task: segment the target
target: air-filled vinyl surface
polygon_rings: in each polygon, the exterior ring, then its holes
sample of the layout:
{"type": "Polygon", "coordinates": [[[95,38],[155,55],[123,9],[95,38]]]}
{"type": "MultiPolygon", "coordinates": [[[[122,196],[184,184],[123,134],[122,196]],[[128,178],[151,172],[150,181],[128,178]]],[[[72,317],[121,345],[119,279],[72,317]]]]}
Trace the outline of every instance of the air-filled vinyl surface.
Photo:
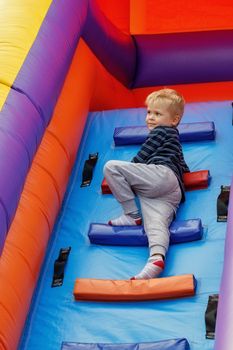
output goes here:
{"type": "Polygon", "coordinates": [[[111,195],[101,195],[101,184],[103,177],[103,166],[108,159],[130,160],[140,146],[130,146],[114,147],[113,134],[115,127],[130,125],[144,125],[145,108],[91,113],[85,131],[80,149],[61,212],[55,227],[34,299],[21,344],[19,350],[59,350],[62,342],[123,343],[150,342],[184,337],[189,341],[191,350],[213,350],[214,341],[205,339],[205,329],[204,316],[209,294],[218,293],[222,269],[226,223],[216,223],[216,201],[221,185],[230,185],[233,169],[233,147],[231,113],[231,100],[226,102],[196,103],[187,105],[183,122],[206,121],[214,121],[216,128],[216,140],[191,143],[183,145],[185,158],[191,170],[209,169],[212,177],[210,185],[207,189],[187,192],[185,203],[181,205],[177,217],[178,221],[193,218],[200,218],[204,226],[204,238],[199,241],[170,246],[163,277],[181,274],[194,274],[197,280],[196,296],[174,300],[164,301],[124,302],[75,302],[72,295],[75,278],[118,279],[128,279],[140,270],[146,262],[148,251],[146,247],[119,247],[90,245],[87,233],[91,222],[105,222],[121,213],[120,207],[111,195]],[[51,288],[53,265],[61,247],[72,247],[66,268],[63,287],[51,288]],[[95,168],[93,180],[90,187],[80,188],[83,165],[89,153],[99,152],[99,159],[95,168]]]}

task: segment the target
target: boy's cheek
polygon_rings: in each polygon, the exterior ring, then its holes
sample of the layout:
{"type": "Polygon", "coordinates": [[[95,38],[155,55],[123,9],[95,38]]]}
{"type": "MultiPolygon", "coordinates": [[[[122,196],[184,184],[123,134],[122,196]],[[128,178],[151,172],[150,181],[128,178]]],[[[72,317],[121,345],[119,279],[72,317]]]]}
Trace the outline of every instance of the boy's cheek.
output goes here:
{"type": "Polygon", "coordinates": [[[150,130],[153,130],[156,126],[155,125],[151,125],[147,124],[147,128],[150,130]]]}
{"type": "Polygon", "coordinates": [[[146,124],[149,128],[149,126],[154,128],[157,124],[155,121],[151,120],[146,120],[146,124]]]}

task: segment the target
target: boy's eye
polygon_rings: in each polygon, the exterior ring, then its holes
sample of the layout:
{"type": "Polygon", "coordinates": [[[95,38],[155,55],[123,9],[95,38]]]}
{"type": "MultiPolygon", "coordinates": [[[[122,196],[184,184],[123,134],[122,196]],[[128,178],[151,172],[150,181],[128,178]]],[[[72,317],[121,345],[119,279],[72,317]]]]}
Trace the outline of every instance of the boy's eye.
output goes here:
{"type": "Polygon", "coordinates": [[[150,110],[147,110],[147,114],[150,114],[151,113],[150,110]]]}

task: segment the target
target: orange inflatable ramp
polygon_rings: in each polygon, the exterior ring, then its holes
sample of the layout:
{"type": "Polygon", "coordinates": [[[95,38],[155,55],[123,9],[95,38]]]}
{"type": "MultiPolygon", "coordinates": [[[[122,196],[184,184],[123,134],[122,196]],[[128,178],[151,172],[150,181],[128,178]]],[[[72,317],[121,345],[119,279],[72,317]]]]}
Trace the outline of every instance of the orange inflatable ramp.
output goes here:
{"type": "Polygon", "coordinates": [[[93,279],[76,279],[75,285],[73,293],[75,300],[111,301],[133,301],[154,300],[175,298],[191,296],[195,295],[196,280],[192,274],[160,278],[145,280],[115,280],[93,279]]]}

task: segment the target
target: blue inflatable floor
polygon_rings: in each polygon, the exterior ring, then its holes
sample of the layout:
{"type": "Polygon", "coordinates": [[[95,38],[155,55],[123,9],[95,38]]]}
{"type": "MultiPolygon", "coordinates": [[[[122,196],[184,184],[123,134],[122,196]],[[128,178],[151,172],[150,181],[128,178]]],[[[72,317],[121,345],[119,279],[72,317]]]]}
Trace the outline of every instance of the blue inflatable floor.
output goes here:
{"type": "Polygon", "coordinates": [[[186,160],[191,170],[209,169],[212,179],[208,189],[188,192],[186,202],[180,206],[177,219],[201,218],[205,231],[203,240],[199,241],[171,246],[168,254],[164,276],[193,273],[197,280],[197,293],[195,297],[164,301],[126,302],[75,302],[72,293],[76,278],[128,279],[143,267],[148,257],[148,249],[144,247],[119,247],[90,245],[87,235],[90,222],[105,222],[121,213],[119,205],[111,195],[102,195],[100,189],[103,176],[103,166],[108,159],[130,160],[140,146],[128,146],[114,147],[113,134],[115,126],[144,125],[145,109],[135,109],[90,113],[81,146],[62,207],[47,252],[46,258],[20,345],[20,350],[58,350],[63,342],[114,343],[127,343],[148,342],[185,337],[189,341],[191,350],[213,350],[213,340],[206,340],[204,316],[209,294],[219,293],[224,254],[224,246],[226,223],[216,223],[216,201],[221,185],[230,185],[233,169],[233,132],[230,101],[220,103],[196,103],[187,105],[183,122],[204,121],[214,121],[216,128],[216,140],[187,143],[183,145],[186,160]],[[51,288],[54,261],[58,256],[60,247],[72,247],[65,273],[63,287],[51,288]],[[80,188],[83,165],[89,154],[99,152],[99,158],[94,173],[94,177],[90,187],[80,188]]]}

